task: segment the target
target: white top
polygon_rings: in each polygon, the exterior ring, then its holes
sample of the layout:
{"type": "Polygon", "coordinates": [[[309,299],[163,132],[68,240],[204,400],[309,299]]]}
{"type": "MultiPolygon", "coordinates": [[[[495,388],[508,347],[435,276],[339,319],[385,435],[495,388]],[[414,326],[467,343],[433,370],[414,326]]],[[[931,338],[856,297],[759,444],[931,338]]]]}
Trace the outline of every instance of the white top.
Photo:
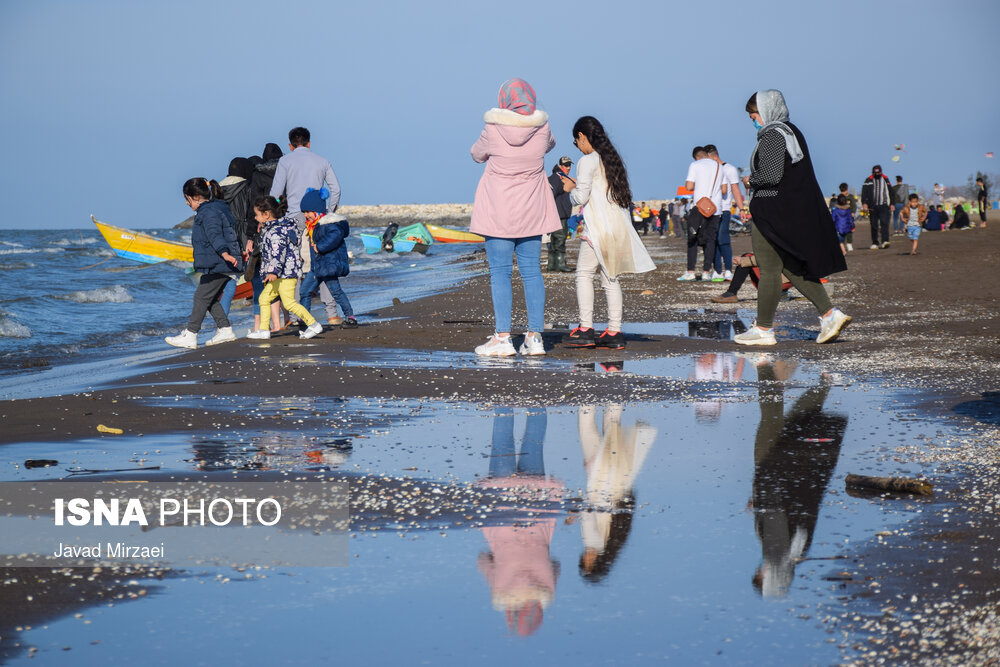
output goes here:
{"type": "Polygon", "coordinates": [[[733,187],[738,187],[739,181],[739,176],[737,168],[729,163],[726,163],[721,166],[720,173],[720,178],[722,182],[730,186],[726,194],[724,194],[721,200],[722,204],[719,210],[720,213],[729,211],[731,207],[733,199],[733,187]]]}
{"type": "Polygon", "coordinates": [[[685,180],[694,182],[694,190],[693,201],[698,202],[704,197],[709,198],[716,206],[716,214],[720,214],[722,210],[722,196],[721,187],[724,181],[721,165],[712,159],[704,158],[691,163],[685,180]]]}

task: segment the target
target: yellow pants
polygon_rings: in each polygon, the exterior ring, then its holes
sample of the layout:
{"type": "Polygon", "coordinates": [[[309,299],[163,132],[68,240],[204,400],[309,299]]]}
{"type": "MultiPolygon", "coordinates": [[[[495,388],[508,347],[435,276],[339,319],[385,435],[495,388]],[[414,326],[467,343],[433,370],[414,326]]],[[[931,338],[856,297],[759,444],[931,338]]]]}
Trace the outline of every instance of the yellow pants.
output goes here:
{"type": "Polygon", "coordinates": [[[259,297],[260,315],[260,330],[266,330],[270,329],[270,305],[276,298],[280,298],[282,304],[285,309],[299,318],[308,326],[313,324],[316,320],[301,304],[296,301],[294,295],[297,279],[293,278],[277,279],[266,284],[259,297]]]}

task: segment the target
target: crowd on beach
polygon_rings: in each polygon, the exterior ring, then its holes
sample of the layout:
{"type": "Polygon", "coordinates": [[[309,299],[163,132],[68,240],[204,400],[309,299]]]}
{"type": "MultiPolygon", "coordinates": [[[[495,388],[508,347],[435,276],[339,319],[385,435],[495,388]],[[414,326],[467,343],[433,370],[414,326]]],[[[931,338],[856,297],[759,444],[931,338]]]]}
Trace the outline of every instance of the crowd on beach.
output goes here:
{"type": "MultiPolygon", "coordinates": [[[[480,356],[544,355],[545,286],[541,266],[542,239],[548,237],[548,272],[574,272],[579,322],[568,334],[569,347],[624,349],[622,276],[656,269],[638,233],[685,237],[688,263],[679,281],[729,282],[726,291],[711,301],[731,304],[748,277],[758,290],[756,322],[733,340],[742,345],[775,345],[773,319],[782,296],[793,286],[815,306],[821,322],[817,343],[833,342],[852,320],[832,304],[824,284],[830,275],[847,269],[845,255],[852,250],[858,201],[845,182],[828,202],[818,186],[805,138],[792,122],[780,90],[754,92],[744,107],[758,135],[747,176],[721,158],[715,145],[694,146],[685,182],[687,196],[651,206],[633,200],[626,167],[600,121],[592,116],[579,117],[572,129],[573,144],[581,154],[572,177],[573,158],[564,154],[546,176],[544,158],[556,145],[545,111],[537,108],[535,90],[521,78],[502,83],[496,107],[484,113],[484,127],[470,155],[485,166],[475,194],[469,231],[484,236],[495,324],[493,334],[474,351],[480,356]],[[512,280],[515,257],[527,307],[527,329],[517,349],[512,340],[512,280]],[[599,280],[607,304],[608,322],[603,333],[594,331],[595,279],[599,280]],[[732,226],[751,232],[753,252],[734,258],[729,234],[732,226]],[[566,264],[566,242],[572,233],[581,241],[575,269],[566,264]],[[700,249],[702,256],[700,277],[696,271],[700,249]]],[[[289,154],[268,143],[261,157],[233,158],[226,179],[191,178],[182,186],[185,201],[195,212],[192,234],[195,268],[201,275],[186,328],[165,342],[178,347],[195,348],[204,316],[211,314],[218,330],[207,345],[236,340],[227,313],[240,274],[251,284],[258,309],[248,339],[266,339],[280,327],[278,300],[286,313],[285,327],[298,325],[302,339],[319,335],[324,328],[310,312],[312,294],[318,287],[331,326],[357,327],[351,303],[338,282],[350,272],[346,242],[351,226],[338,212],[341,190],[330,161],[311,151],[310,131],[298,126],[289,132],[289,154]]],[[[889,248],[890,223],[895,234],[906,232],[915,255],[921,231],[970,228],[969,215],[958,205],[949,218],[938,185],[930,207],[897,176],[894,187],[876,164],[861,188],[861,214],[870,217],[872,250],[889,248]]],[[[980,178],[977,202],[982,227],[986,222],[987,188],[980,178]]]]}

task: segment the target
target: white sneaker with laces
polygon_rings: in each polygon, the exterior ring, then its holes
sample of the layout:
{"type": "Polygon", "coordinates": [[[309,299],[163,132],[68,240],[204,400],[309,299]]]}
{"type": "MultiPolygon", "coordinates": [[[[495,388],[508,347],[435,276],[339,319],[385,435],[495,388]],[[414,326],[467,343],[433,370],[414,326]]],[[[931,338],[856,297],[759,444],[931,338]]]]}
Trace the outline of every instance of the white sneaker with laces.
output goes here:
{"type": "Polygon", "coordinates": [[[490,336],[487,342],[475,348],[475,353],[480,356],[495,356],[504,357],[517,355],[517,353],[511,342],[510,336],[501,337],[495,334],[490,336]]]}
{"type": "Polygon", "coordinates": [[[847,243],[846,246],[846,248],[849,252],[854,250],[853,246],[851,243],[847,243]]]}
{"type": "Polygon", "coordinates": [[[733,272],[730,270],[726,270],[723,276],[724,280],[724,281],[728,282],[732,281],[733,277],[733,272]]]}
{"type": "Polygon", "coordinates": [[[269,329],[263,329],[261,330],[253,330],[248,332],[247,337],[249,339],[257,339],[259,340],[268,339],[271,337],[271,333],[269,329]]]}
{"type": "Polygon", "coordinates": [[[299,332],[299,337],[303,339],[310,339],[314,337],[323,331],[322,325],[316,320],[314,323],[310,325],[303,331],[299,332]]]}
{"type": "Polygon", "coordinates": [[[890,246],[890,242],[888,241],[883,241],[881,245],[881,249],[888,249],[890,246]]]}
{"type": "Polygon", "coordinates": [[[776,345],[776,339],[773,330],[763,330],[755,324],[749,330],[741,334],[734,336],[733,341],[742,345],[758,345],[767,346],[776,345]]]}
{"type": "Polygon", "coordinates": [[[696,278],[694,271],[688,271],[683,274],[676,279],[679,281],[694,281],[696,278]]]}
{"type": "Polygon", "coordinates": [[[541,336],[538,334],[528,335],[526,334],[523,342],[519,348],[518,352],[522,355],[529,356],[544,355],[546,354],[541,336]]]}
{"type": "Polygon", "coordinates": [[[212,338],[205,343],[209,346],[237,340],[237,337],[234,333],[231,327],[224,327],[217,330],[216,334],[212,338]]]}
{"type": "Polygon", "coordinates": [[[872,250],[878,250],[879,248],[880,247],[876,244],[872,244],[869,249],[872,250]]]}
{"type": "Polygon", "coordinates": [[[177,335],[167,337],[163,340],[168,344],[175,347],[190,349],[197,349],[197,334],[186,329],[185,329],[177,335]]]}
{"type": "Polygon", "coordinates": [[[852,321],[851,317],[834,308],[832,312],[829,316],[820,318],[821,330],[816,340],[819,344],[826,343],[835,340],[839,335],[852,321]]]}
{"type": "Polygon", "coordinates": [[[711,282],[712,280],[712,274],[706,271],[702,271],[701,278],[702,282],[711,282]]]}
{"type": "Polygon", "coordinates": [[[724,282],[725,278],[724,274],[713,271],[710,277],[711,282],[724,282]]]}

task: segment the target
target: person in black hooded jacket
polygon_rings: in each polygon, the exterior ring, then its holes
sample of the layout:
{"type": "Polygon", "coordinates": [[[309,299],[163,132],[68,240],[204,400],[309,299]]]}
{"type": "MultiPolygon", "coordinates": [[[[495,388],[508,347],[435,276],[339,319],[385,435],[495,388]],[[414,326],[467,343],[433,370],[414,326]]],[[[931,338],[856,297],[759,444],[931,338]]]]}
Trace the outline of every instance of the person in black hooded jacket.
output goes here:
{"type": "MultiPolygon", "coordinates": [[[[251,179],[253,173],[249,159],[241,157],[235,157],[230,163],[227,177],[220,182],[225,200],[237,224],[237,233],[241,248],[245,248],[247,242],[252,236],[250,221],[253,219],[251,192],[251,179]]],[[[256,227],[255,220],[252,227],[256,227]]]]}

